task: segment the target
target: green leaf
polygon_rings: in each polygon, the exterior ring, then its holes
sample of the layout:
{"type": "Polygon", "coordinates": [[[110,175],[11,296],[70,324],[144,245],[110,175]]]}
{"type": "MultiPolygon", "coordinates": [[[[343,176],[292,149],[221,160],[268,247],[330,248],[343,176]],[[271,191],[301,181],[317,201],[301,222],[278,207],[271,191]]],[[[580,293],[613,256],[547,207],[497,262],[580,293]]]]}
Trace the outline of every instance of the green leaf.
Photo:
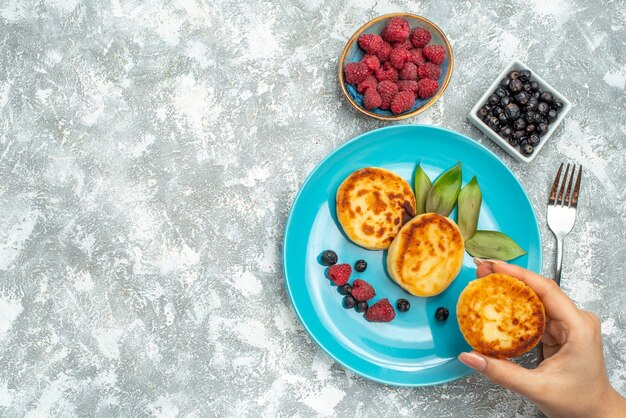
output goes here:
{"type": "Polygon", "coordinates": [[[428,193],[430,190],[432,185],[431,181],[426,173],[422,169],[420,164],[418,164],[415,175],[414,189],[415,193],[416,203],[416,215],[425,213],[425,204],[428,193]]]}
{"type": "Polygon", "coordinates": [[[426,198],[425,209],[426,213],[436,213],[447,217],[455,207],[461,187],[461,162],[460,162],[445,172],[435,181],[426,198]]]}
{"type": "Polygon", "coordinates": [[[460,192],[458,198],[458,225],[461,231],[464,240],[466,241],[472,238],[476,232],[480,209],[482,201],[482,196],[479,185],[475,176],[460,192]]]}
{"type": "Polygon", "coordinates": [[[465,242],[466,251],[471,255],[475,257],[508,261],[523,255],[527,253],[512,239],[503,233],[495,231],[490,231],[478,230],[471,239],[465,242]]]}

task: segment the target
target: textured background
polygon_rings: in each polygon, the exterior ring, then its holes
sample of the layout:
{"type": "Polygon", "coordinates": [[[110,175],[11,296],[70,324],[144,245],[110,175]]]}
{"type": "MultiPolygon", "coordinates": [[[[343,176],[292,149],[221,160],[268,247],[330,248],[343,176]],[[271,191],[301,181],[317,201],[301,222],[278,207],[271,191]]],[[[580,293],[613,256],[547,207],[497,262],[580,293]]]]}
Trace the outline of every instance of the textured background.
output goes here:
{"type": "Polygon", "coordinates": [[[311,1],[239,1],[4,0],[0,1],[0,379],[0,416],[325,416],[537,416],[531,403],[476,376],[433,388],[409,389],[386,387],[363,379],[334,364],[311,340],[296,319],[285,292],[280,263],[281,240],[288,210],[301,182],[322,157],[352,137],[386,124],[367,119],[350,109],[340,95],[336,77],[337,58],[346,39],[366,20],[391,11],[409,11],[427,16],[447,31],[456,52],[456,69],[445,97],[423,115],[405,123],[431,123],[466,133],[498,154],[517,173],[536,207],[545,245],[545,271],[551,271],[555,240],[545,226],[545,198],[558,161],[583,162],[585,171],[578,223],[567,244],[563,286],[579,305],[600,315],[611,382],[626,395],[626,291],[626,175],[626,4],[622,1],[521,0],[512,2],[311,1]],[[531,165],[517,164],[465,120],[467,112],[504,65],[514,57],[526,62],[574,103],[573,109],[555,136],[531,165]]]}

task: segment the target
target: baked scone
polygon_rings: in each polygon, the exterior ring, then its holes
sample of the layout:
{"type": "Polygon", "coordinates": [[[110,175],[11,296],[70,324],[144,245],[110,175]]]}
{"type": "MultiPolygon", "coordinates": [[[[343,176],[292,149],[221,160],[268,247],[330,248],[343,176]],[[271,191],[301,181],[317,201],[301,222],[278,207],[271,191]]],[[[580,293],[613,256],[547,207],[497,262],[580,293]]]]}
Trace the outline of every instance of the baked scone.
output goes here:
{"type": "Polygon", "coordinates": [[[544,306],[535,292],[523,282],[505,274],[495,273],[470,282],[460,295],[457,306],[457,317],[460,329],[465,339],[473,349],[488,356],[498,358],[509,358],[523,354],[535,347],[540,340],[546,326],[546,319],[544,306]]]}
{"type": "Polygon", "coordinates": [[[416,296],[424,297],[437,295],[445,290],[459,274],[464,256],[464,242],[458,226],[449,218],[433,213],[428,213],[417,216],[404,225],[389,248],[387,259],[387,268],[390,275],[395,282],[408,292],[416,296]]]}
{"type": "Polygon", "coordinates": [[[415,216],[416,206],[414,193],[406,181],[394,173],[380,168],[370,167],[355,171],[340,185],[336,197],[336,209],[338,220],[349,239],[358,245],[371,250],[378,250],[387,249],[402,226],[415,216]]]}

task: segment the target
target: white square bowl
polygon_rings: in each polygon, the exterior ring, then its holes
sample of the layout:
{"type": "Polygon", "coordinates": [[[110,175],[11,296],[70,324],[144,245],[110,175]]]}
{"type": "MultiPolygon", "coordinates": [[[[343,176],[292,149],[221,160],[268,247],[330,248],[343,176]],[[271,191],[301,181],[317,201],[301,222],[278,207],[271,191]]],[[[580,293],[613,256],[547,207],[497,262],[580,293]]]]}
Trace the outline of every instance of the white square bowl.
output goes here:
{"type": "Polygon", "coordinates": [[[468,116],[469,120],[478,128],[518,161],[527,163],[531,162],[540,151],[561,123],[564,118],[571,108],[571,103],[530,68],[518,60],[513,60],[510,64],[506,66],[472,109],[468,116]],[[552,94],[554,98],[561,100],[564,105],[557,117],[553,122],[549,123],[549,128],[546,134],[541,137],[541,140],[530,156],[523,155],[517,148],[510,145],[507,140],[501,137],[498,133],[494,131],[477,116],[479,109],[486,103],[488,98],[499,86],[500,81],[513,69],[518,70],[531,70],[531,80],[538,83],[541,91],[548,91],[552,94]]]}

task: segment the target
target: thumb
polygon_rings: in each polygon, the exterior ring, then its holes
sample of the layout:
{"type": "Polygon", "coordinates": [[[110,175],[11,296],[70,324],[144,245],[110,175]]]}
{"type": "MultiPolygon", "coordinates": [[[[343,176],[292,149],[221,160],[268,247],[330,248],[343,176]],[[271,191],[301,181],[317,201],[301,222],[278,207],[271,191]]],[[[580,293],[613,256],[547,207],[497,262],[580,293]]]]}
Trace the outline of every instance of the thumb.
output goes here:
{"type": "Polygon", "coordinates": [[[506,388],[532,399],[538,387],[536,383],[536,376],[533,371],[520,366],[510,360],[490,358],[475,351],[467,353],[461,353],[458,358],[462,363],[474,369],[496,383],[506,388]]]}

